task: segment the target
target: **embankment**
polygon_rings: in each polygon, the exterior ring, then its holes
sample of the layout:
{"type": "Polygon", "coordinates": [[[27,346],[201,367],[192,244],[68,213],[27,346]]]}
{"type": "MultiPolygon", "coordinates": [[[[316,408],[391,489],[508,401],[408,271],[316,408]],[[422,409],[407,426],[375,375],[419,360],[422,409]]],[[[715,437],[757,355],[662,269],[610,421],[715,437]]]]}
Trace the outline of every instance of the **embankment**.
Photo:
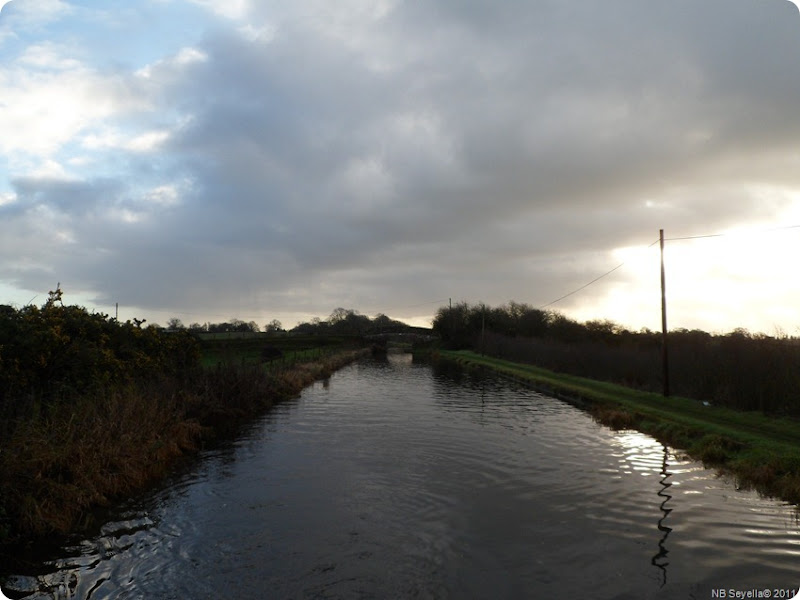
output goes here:
{"type": "Polygon", "coordinates": [[[599,421],[617,429],[637,429],[686,452],[691,457],[735,476],[740,485],[754,488],[762,493],[796,503],[800,502],[800,422],[794,419],[769,417],[757,412],[745,412],[708,405],[691,399],[676,397],[665,398],[660,395],[609,383],[558,373],[537,367],[483,356],[469,351],[443,351],[434,352],[434,359],[458,362],[468,368],[487,368],[525,383],[540,391],[568,401],[588,410],[599,421]]]}
{"type": "Polygon", "coordinates": [[[343,349],[279,370],[269,370],[258,364],[228,363],[195,371],[191,378],[181,381],[171,378],[100,389],[75,401],[64,402],[48,409],[46,415],[32,418],[19,425],[0,452],[0,481],[3,487],[0,502],[0,543],[17,543],[55,532],[64,532],[86,525],[90,509],[132,494],[166,475],[181,457],[196,451],[207,439],[231,434],[243,423],[262,413],[275,403],[297,396],[305,386],[325,377],[369,351],[361,349],[343,349]]]}

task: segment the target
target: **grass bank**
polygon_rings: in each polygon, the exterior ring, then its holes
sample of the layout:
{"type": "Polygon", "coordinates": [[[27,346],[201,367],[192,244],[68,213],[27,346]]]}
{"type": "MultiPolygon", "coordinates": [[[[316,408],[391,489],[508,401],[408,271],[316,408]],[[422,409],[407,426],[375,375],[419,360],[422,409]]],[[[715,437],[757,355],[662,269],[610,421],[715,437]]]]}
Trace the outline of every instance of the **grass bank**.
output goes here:
{"type": "Polygon", "coordinates": [[[317,360],[334,351],[360,344],[359,340],[342,336],[279,335],[273,334],[257,333],[237,334],[206,334],[198,336],[201,342],[201,364],[212,367],[220,363],[234,362],[241,363],[262,363],[273,369],[281,369],[294,366],[296,363],[317,360]]]}
{"type": "Polygon", "coordinates": [[[686,452],[690,457],[734,475],[741,486],[754,487],[761,493],[796,503],[800,502],[800,421],[787,418],[771,418],[757,412],[746,412],[706,405],[695,400],[678,397],[665,398],[658,394],[636,390],[615,384],[559,373],[537,367],[479,355],[470,351],[441,351],[434,353],[434,358],[458,362],[468,368],[487,368],[530,385],[538,390],[581,406],[589,411],[598,421],[618,429],[637,429],[686,452]]]}
{"type": "Polygon", "coordinates": [[[166,377],[128,385],[99,388],[75,401],[57,403],[19,424],[0,450],[0,481],[4,490],[0,499],[0,540],[15,544],[54,532],[62,533],[88,524],[90,509],[130,495],[167,474],[180,458],[198,450],[208,438],[230,435],[243,423],[262,413],[275,403],[297,396],[304,387],[331,374],[364,354],[367,350],[339,348],[280,369],[270,369],[259,363],[220,362],[214,367],[199,369],[181,380],[166,377]]]}

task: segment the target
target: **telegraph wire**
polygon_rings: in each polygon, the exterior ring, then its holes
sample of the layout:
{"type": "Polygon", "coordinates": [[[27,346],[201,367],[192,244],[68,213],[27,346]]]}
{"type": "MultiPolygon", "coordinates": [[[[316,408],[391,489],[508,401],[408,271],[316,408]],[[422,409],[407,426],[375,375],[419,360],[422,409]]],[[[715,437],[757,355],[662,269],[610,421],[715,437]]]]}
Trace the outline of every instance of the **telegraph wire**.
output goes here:
{"type": "Polygon", "coordinates": [[[669,238],[665,238],[665,242],[668,241],[681,241],[686,240],[701,239],[722,237],[726,237],[732,234],[721,233],[723,234],[710,234],[690,236],[678,237],[669,238]]]}
{"type": "Polygon", "coordinates": [[[439,304],[447,302],[448,299],[441,299],[443,300],[438,300],[434,301],[421,303],[417,304],[400,307],[397,309],[409,308],[413,308],[434,304],[439,304]]]}
{"type": "MultiPolygon", "coordinates": [[[[800,224],[739,232],[707,234],[664,238],[665,242],[683,241],[699,239],[705,239],[736,236],[751,235],[796,229],[800,229],[800,224]]],[[[226,316],[220,313],[191,312],[159,309],[143,309],[142,312],[159,313],[185,317],[196,316],[225,318],[246,319],[256,320],[264,318],[263,314],[252,316],[244,316],[234,317],[226,316]]],[[[623,262],[583,285],[539,307],[541,311],[583,290],[618,270],[627,263],[623,262]]],[[[431,301],[395,307],[389,310],[400,310],[445,303],[447,299],[431,301]]],[[[650,248],[659,243],[659,238],[646,247],[650,248]]]]}
{"type": "Polygon", "coordinates": [[[539,307],[539,310],[542,310],[574,294],[588,287],[594,283],[607,276],[614,272],[626,264],[623,262],[618,265],[605,273],[597,277],[588,283],[546,304],[539,307]]]}
{"type": "MultiPolygon", "coordinates": [[[[575,294],[616,271],[627,263],[623,262],[589,282],[574,290],[550,302],[539,307],[540,311],[552,305],[557,303],[566,298],[575,294]]],[[[657,239],[646,247],[650,248],[661,241],[657,239]]]]}
{"type": "Polygon", "coordinates": [[[753,235],[778,231],[782,231],[800,228],[800,224],[796,225],[792,225],[740,232],[735,232],[711,234],[665,238],[665,241],[677,241],[723,237],[736,236],[753,235]]]}

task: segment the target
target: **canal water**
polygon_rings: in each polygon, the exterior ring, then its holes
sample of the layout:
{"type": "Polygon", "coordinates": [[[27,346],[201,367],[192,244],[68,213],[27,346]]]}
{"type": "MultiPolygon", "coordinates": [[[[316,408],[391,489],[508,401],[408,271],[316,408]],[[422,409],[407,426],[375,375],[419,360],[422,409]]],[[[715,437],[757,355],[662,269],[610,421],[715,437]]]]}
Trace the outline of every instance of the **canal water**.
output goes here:
{"type": "Polygon", "coordinates": [[[120,599],[253,598],[301,599],[320,598],[570,598],[613,599],[731,597],[731,592],[768,593],[778,599],[800,584],[800,528],[795,507],[747,492],[644,434],[606,429],[572,406],[497,377],[414,363],[409,355],[391,355],[385,360],[364,360],[305,390],[300,399],[280,405],[233,442],[209,451],[158,490],[143,495],[112,511],[101,530],[66,543],[47,559],[1,580],[9,597],[120,599]]]}

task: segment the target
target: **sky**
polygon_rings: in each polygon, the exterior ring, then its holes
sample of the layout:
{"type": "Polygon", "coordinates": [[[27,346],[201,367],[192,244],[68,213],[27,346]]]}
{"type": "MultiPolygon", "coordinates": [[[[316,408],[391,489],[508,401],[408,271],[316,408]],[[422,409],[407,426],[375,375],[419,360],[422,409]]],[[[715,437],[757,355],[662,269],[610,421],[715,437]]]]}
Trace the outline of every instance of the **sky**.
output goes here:
{"type": "Polygon", "coordinates": [[[800,143],[800,10],[789,0],[620,0],[588,1],[394,0],[110,0],[0,0],[0,304],[41,304],[60,282],[65,302],[111,314],[163,324],[173,316],[189,323],[280,320],[286,328],[342,307],[426,326],[447,301],[501,305],[512,300],[556,310],[579,320],[610,319],[629,327],[660,329],[659,229],[664,229],[669,326],[724,332],[738,328],[800,336],[800,143]],[[574,294],[567,295],[621,264],[620,268],[574,294]]]}

